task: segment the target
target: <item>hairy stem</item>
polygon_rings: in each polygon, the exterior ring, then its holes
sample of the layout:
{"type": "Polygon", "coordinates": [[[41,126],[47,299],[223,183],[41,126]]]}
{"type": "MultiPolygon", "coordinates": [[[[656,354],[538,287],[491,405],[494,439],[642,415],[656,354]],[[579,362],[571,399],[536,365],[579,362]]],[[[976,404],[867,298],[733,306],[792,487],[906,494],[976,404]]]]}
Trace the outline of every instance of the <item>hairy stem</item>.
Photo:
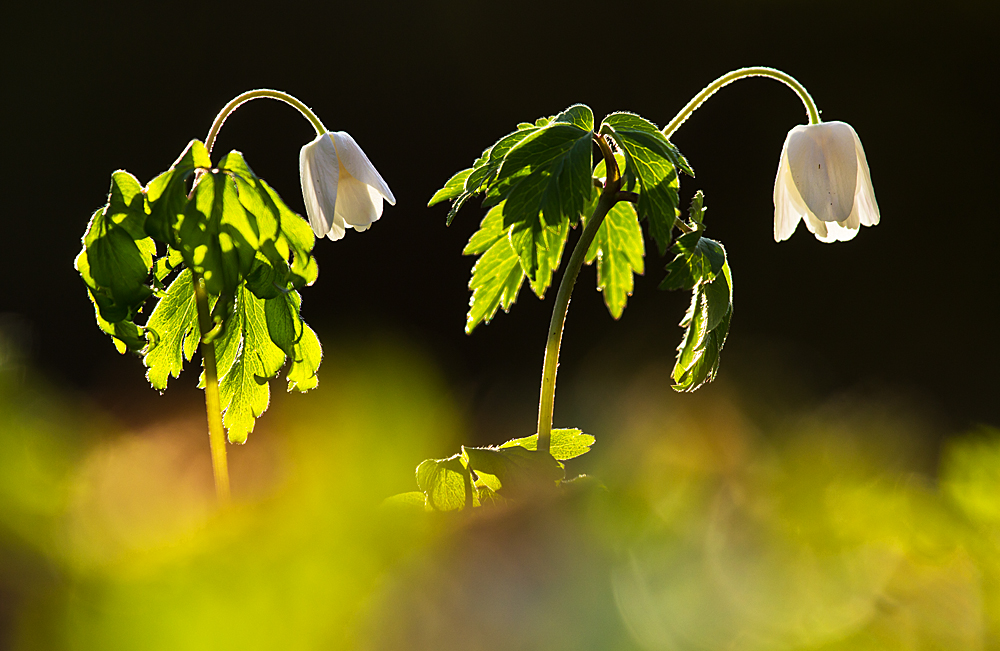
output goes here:
{"type": "Polygon", "coordinates": [[[216,359],[213,341],[205,341],[207,335],[213,330],[213,320],[210,313],[208,298],[204,282],[199,274],[194,274],[193,281],[202,340],[201,344],[202,358],[205,375],[205,399],[214,477],[217,496],[220,505],[227,505],[230,500],[230,491],[225,434],[222,419],[216,359]]]}
{"type": "Polygon", "coordinates": [[[572,292],[588,251],[605,217],[619,199],[618,194],[621,183],[620,173],[612,151],[602,136],[594,136],[605,159],[608,176],[593,215],[589,218],[575,247],[560,282],[550,322],[544,356],[537,429],[538,434],[537,451],[550,454],[550,447],[556,378],[563,331],[572,292]]]}
{"type": "Polygon", "coordinates": [[[251,100],[259,98],[268,98],[278,100],[286,103],[300,111],[310,122],[316,130],[318,135],[326,133],[327,129],[312,110],[302,102],[293,96],[284,92],[270,89],[258,89],[243,93],[234,98],[222,109],[213,122],[205,142],[207,150],[210,154],[219,131],[229,115],[241,105],[251,100]]]}
{"type": "Polygon", "coordinates": [[[708,85],[685,106],[661,131],[668,139],[688,117],[710,97],[723,87],[739,79],[750,77],[767,77],[782,82],[794,91],[799,97],[805,106],[810,124],[817,124],[821,122],[818,109],[812,97],[801,83],[791,76],[779,70],[767,67],[749,67],[732,71],[720,77],[708,85]]]}

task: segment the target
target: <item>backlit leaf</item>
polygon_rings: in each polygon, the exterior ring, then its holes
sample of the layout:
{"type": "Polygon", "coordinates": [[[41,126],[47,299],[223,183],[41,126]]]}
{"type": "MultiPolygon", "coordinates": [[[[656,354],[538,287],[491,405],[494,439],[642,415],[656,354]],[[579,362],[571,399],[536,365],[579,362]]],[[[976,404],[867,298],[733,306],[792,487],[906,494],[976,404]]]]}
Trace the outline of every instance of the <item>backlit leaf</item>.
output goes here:
{"type": "Polygon", "coordinates": [[[256,297],[245,286],[238,290],[235,314],[240,314],[238,322],[242,336],[242,341],[239,352],[231,368],[220,380],[220,399],[229,440],[234,443],[244,443],[254,427],[255,421],[268,407],[270,395],[268,379],[275,376],[285,362],[285,353],[273,342],[269,332],[265,310],[265,301],[256,297]]]}
{"type": "Polygon", "coordinates": [[[146,233],[158,241],[178,248],[176,231],[183,217],[187,204],[188,184],[198,169],[210,169],[211,162],[203,143],[197,140],[192,140],[168,171],[158,176],[147,185],[145,194],[149,206],[145,226],[146,233]]]}
{"type": "Polygon", "coordinates": [[[469,287],[472,292],[466,326],[466,333],[470,333],[481,322],[489,323],[500,306],[507,312],[516,299],[525,276],[516,251],[512,248],[508,234],[509,228],[503,228],[502,208],[502,203],[489,210],[479,229],[471,238],[463,253],[467,255],[482,254],[473,267],[469,287]]]}
{"type": "Polygon", "coordinates": [[[565,475],[563,467],[553,456],[540,453],[521,446],[510,446],[499,448],[477,448],[463,447],[463,451],[468,459],[469,466],[477,472],[481,471],[498,479],[501,485],[500,494],[508,497],[522,494],[536,486],[563,479],[565,475]]]}
{"type": "Polygon", "coordinates": [[[691,304],[680,324],[686,330],[678,350],[677,359],[672,374],[675,390],[686,392],[694,391],[715,378],[719,365],[721,351],[727,337],[732,314],[732,281],[728,263],[724,263],[720,273],[712,280],[700,280],[693,291],[691,304]]]}
{"type": "Polygon", "coordinates": [[[147,368],[147,378],[153,387],[162,391],[166,389],[169,376],[178,377],[183,367],[183,363],[192,359],[200,340],[200,333],[191,271],[185,268],[168,288],[165,295],[155,307],[146,325],[150,340],[144,352],[143,361],[147,368]]]}
{"type": "MultiPolygon", "coordinates": [[[[588,452],[595,441],[594,437],[575,428],[567,429],[552,429],[550,436],[550,453],[555,459],[563,461],[575,458],[588,452]]],[[[500,449],[518,446],[532,451],[537,450],[538,434],[526,437],[508,441],[501,445],[500,449]]]]}
{"type": "Polygon", "coordinates": [[[648,220],[650,231],[662,255],[670,243],[674,221],[679,215],[678,183],[677,168],[693,174],[687,163],[676,149],[653,124],[636,115],[628,113],[613,113],[605,118],[600,132],[610,135],[625,154],[626,161],[625,178],[628,185],[637,180],[640,194],[638,208],[639,217],[648,220]]]}
{"type": "Polygon", "coordinates": [[[473,505],[473,495],[471,481],[462,455],[457,454],[445,459],[427,459],[417,467],[416,474],[418,486],[427,499],[427,505],[434,510],[445,511],[459,510],[473,505]]]}
{"type": "Polygon", "coordinates": [[[634,288],[633,274],[642,274],[644,270],[644,243],[637,215],[631,203],[622,200],[610,210],[602,223],[588,252],[585,260],[587,264],[597,261],[597,288],[603,292],[605,303],[614,319],[619,319],[634,288]]]}

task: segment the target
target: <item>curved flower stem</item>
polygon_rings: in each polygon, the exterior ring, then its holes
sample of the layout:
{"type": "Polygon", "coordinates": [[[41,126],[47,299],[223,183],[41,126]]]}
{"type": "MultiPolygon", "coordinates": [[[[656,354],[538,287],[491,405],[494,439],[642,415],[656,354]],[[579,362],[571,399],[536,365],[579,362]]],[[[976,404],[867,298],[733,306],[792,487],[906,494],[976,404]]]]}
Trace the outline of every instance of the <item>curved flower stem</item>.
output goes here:
{"type": "Polygon", "coordinates": [[[213,330],[213,321],[210,313],[208,297],[203,280],[199,274],[193,274],[194,290],[202,339],[201,346],[203,366],[205,373],[205,388],[206,408],[209,430],[214,479],[218,501],[223,506],[229,505],[230,491],[225,434],[222,419],[216,359],[213,341],[205,341],[207,334],[213,330]]]}
{"type": "Polygon", "coordinates": [[[784,83],[797,94],[805,106],[810,124],[818,124],[822,121],[819,116],[819,111],[812,97],[801,83],[791,76],[779,70],[767,67],[749,67],[732,71],[720,77],[707,86],[699,93],[663,128],[662,133],[668,138],[677,130],[684,121],[711,96],[725,86],[739,79],[747,77],[768,77],[784,83]]]}
{"type": "Polygon", "coordinates": [[[326,133],[327,129],[313,111],[302,102],[293,96],[284,92],[270,89],[258,89],[243,93],[234,98],[222,109],[213,122],[205,142],[206,150],[211,153],[214,143],[219,131],[229,115],[241,105],[251,100],[259,98],[269,98],[281,101],[299,110],[302,115],[307,118],[316,130],[318,135],[326,133]]]}
{"type": "Polygon", "coordinates": [[[610,147],[602,136],[595,135],[594,138],[602,152],[609,173],[593,215],[589,218],[575,247],[560,282],[550,322],[544,356],[537,429],[538,436],[537,451],[550,454],[550,447],[556,378],[563,331],[572,292],[588,251],[605,217],[619,199],[618,194],[621,184],[620,172],[610,147]]]}

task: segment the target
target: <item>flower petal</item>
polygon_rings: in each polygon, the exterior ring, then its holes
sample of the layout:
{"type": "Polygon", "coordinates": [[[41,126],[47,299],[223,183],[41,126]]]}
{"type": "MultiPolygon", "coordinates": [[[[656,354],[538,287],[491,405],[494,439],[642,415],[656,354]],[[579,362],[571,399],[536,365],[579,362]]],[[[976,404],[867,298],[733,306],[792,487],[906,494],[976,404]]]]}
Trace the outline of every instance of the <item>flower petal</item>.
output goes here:
{"type": "Polygon", "coordinates": [[[852,227],[846,219],[844,222],[825,222],[830,240],[831,241],[848,241],[856,237],[860,229],[859,224],[852,227]]]}
{"type": "Polygon", "coordinates": [[[335,241],[342,239],[346,232],[346,225],[343,220],[339,216],[335,216],[329,230],[326,235],[330,240],[335,241]]]}
{"type": "Polygon", "coordinates": [[[847,241],[853,239],[859,231],[859,227],[851,228],[845,225],[848,222],[825,222],[818,219],[811,214],[807,214],[804,220],[809,231],[813,233],[818,240],[825,243],[830,243],[838,241],[847,241]]]}
{"type": "Polygon", "coordinates": [[[341,163],[352,176],[362,182],[376,189],[382,197],[392,205],[395,205],[395,198],[385,182],[362,150],[351,136],[344,131],[331,133],[335,142],[341,163]]]}
{"type": "Polygon", "coordinates": [[[829,122],[820,124],[795,127],[788,135],[787,153],[792,177],[809,211],[818,219],[825,222],[839,222],[847,220],[852,212],[858,175],[858,162],[854,142],[853,128],[842,122],[829,122]]]}
{"type": "Polygon", "coordinates": [[[360,231],[366,230],[369,226],[381,216],[382,196],[377,192],[373,193],[369,191],[369,186],[350,175],[344,169],[341,177],[336,209],[336,216],[348,225],[360,231]]]}
{"type": "Polygon", "coordinates": [[[329,232],[333,224],[338,191],[339,169],[336,147],[328,134],[322,134],[300,149],[300,180],[307,214],[311,226],[316,236],[321,237],[329,232]]]}
{"type": "Polygon", "coordinates": [[[878,224],[880,220],[880,213],[875,197],[868,164],[860,139],[852,127],[851,131],[854,137],[855,150],[858,162],[858,171],[857,188],[855,198],[855,208],[858,212],[860,223],[866,226],[873,226],[878,224]]]}
{"type": "Polygon", "coordinates": [[[814,234],[816,238],[822,242],[828,243],[836,240],[830,238],[827,229],[827,223],[820,220],[810,213],[807,213],[804,218],[804,221],[809,231],[814,234]]]}
{"type": "Polygon", "coordinates": [[[773,200],[775,209],[774,220],[774,238],[776,242],[787,240],[793,233],[800,220],[808,211],[795,185],[790,172],[787,156],[788,137],[783,147],[773,193],[773,200]]]}

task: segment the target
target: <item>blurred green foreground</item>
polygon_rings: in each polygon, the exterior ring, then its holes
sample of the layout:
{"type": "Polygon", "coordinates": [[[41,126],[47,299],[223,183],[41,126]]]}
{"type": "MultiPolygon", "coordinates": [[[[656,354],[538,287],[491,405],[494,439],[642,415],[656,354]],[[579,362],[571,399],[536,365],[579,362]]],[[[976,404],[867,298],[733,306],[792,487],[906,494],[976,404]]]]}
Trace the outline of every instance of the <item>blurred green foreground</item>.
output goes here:
{"type": "Polygon", "coordinates": [[[7,349],[0,348],[0,649],[597,649],[815,650],[866,649],[1000,649],[1000,431],[984,430],[951,439],[937,460],[916,420],[876,405],[847,404],[820,412],[789,414],[762,423],[738,407],[737,393],[720,387],[694,395],[673,395],[665,369],[650,368],[618,387],[599,387],[606,403],[593,452],[568,469],[598,479],[541,504],[460,514],[426,514],[379,507],[385,496],[414,489],[413,469],[423,458],[446,455],[474,440],[447,387],[428,363],[399,345],[327,353],[320,389],[305,396],[278,395],[246,446],[230,450],[235,506],[225,514],[216,511],[200,392],[191,391],[189,403],[132,431],[86,404],[50,391],[7,349]]]}

